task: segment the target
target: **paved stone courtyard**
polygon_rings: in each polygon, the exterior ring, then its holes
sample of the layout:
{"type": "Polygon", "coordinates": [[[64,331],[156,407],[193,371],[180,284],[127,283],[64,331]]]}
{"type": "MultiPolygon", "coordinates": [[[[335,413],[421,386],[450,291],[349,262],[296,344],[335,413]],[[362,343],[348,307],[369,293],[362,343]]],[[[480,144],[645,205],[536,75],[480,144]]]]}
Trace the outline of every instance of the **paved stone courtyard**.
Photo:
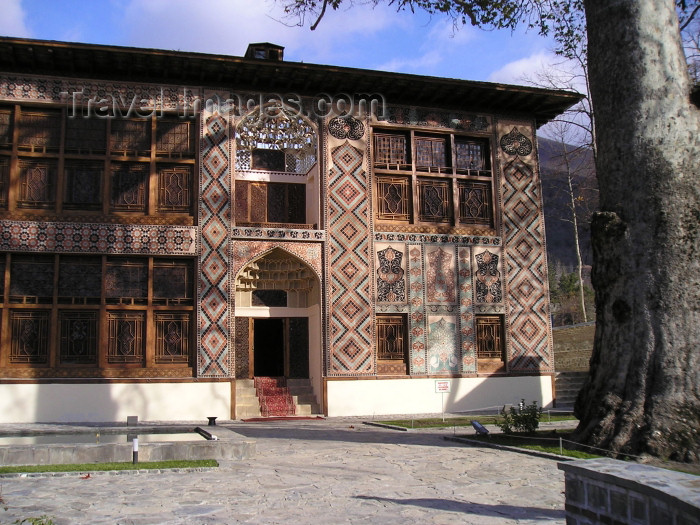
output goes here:
{"type": "Polygon", "coordinates": [[[410,524],[414,523],[447,524],[565,523],[563,473],[557,469],[556,461],[510,452],[471,447],[444,440],[444,436],[453,434],[453,429],[403,432],[365,425],[358,418],[334,418],[317,421],[287,421],[256,423],[231,422],[228,427],[244,436],[257,440],[257,453],[254,459],[227,463],[213,470],[158,473],[93,473],[88,480],[75,475],[0,478],[1,492],[7,510],[0,509],[0,524],[30,517],[49,515],[56,525],[72,523],[149,524],[159,523],[216,524],[239,523],[262,524],[316,524],[355,523],[410,524]]]}

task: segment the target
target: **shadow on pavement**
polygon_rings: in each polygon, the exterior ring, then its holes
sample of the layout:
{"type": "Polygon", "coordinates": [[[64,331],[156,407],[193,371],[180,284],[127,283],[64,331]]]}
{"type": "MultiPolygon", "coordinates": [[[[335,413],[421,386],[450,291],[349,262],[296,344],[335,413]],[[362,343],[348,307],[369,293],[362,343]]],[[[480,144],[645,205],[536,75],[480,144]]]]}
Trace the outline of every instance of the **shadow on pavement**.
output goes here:
{"type": "Polygon", "coordinates": [[[563,510],[516,506],[500,504],[492,505],[471,503],[462,501],[434,498],[410,498],[404,499],[359,495],[355,499],[370,500],[393,503],[400,505],[409,505],[445,511],[450,511],[489,517],[507,517],[521,519],[560,520],[565,520],[565,511],[563,510]]]}

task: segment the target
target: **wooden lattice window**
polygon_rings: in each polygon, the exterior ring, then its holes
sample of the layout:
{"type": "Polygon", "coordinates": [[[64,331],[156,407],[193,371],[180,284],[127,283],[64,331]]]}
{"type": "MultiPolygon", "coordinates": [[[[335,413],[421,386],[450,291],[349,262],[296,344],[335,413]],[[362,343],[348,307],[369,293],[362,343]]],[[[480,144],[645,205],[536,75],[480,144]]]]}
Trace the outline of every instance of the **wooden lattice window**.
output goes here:
{"type": "Polygon", "coordinates": [[[98,311],[85,311],[67,310],[59,312],[60,362],[66,364],[97,364],[97,349],[98,311]]]}
{"type": "Polygon", "coordinates": [[[103,163],[99,162],[86,162],[67,160],[64,169],[65,186],[64,199],[64,208],[69,209],[98,210],[101,209],[102,197],[102,185],[104,169],[103,163]]]}
{"type": "Polygon", "coordinates": [[[61,114],[59,111],[51,112],[47,112],[23,111],[20,116],[18,130],[18,146],[21,150],[38,152],[57,151],[60,145],[61,125],[61,114]]]}
{"type": "Polygon", "coordinates": [[[188,156],[194,154],[194,146],[192,129],[192,123],[184,120],[158,120],[156,132],[156,153],[160,156],[188,156]]]}
{"type": "Polygon", "coordinates": [[[111,119],[111,152],[114,154],[126,154],[148,156],[150,155],[151,133],[151,119],[145,119],[131,120],[125,119],[111,119]]]}
{"type": "Polygon", "coordinates": [[[486,150],[486,146],[483,142],[465,141],[455,141],[456,166],[459,173],[465,173],[471,171],[477,171],[488,170],[486,150]]]}
{"type": "Polygon", "coordinates": [[[10,162],[8,157],[0,157],[0,208],[7,208],[7,193],[9,181],[9,172],[10,162]]]}
{"type": "Polygon", "coordinates": [[[24,159],[19,162],[20,170],[20,186],[18,206],[26,208],[52,208],[55,203],[55,198],[54,194],[56,170],[56,163],[52,161],[28,160],[24,159]]]}
{"type": "Polygon", "coordinates": [[[503,332],[503,318],[500,316],[476,316],[476,348],[477,358],[498,359],[504,360],[505,352],[505,348],[503,332]]]}
{"type": "Polygon", "coordinates": [[[11,336],[11,343],[9,361],[13,364],[48,364],[48,358],[50,315],[50,310],[22,310],[11,310],[10,314],[11,336]]]}
{"type": "Polygon", "coordinates": [[[146,212],[147,183],[149,174],[149,165],[144,163],[116,162],[111,164],[111,206],[114,211],[137,211],[146,212]]]}
{"type": "Polygon", "coordinates": [[[108,260],[105,275],[105,281],[104,285],[106,302],[109,304],[146,304],[147,300],[148,276],[148,268],[147,261],[140,259],[115,259],[108,260]]]}
{"type": "Polygon", "coordinates": [[[4,302],[5,284],[6,259],[4,254],[0,254],[0,303],[4,302]]]}
{"type": "Polygon", "coordinates": [[[306,219],[306,186],[302,184],[272,183],[240,181],[236,182],[236,222],[241,223],[271,223],[304,224],[306,219]]]}
{"type": "Polygon", "coordinates": [[[108,338],[107,361],[111,364],[143,364],[145,359],[145,336],[146,316],[145,312],[135,311],[116,312],[110,311],[108,315],[108,338]]]}
{"type": "Polygon", "coordinates": [[[406,324],[405,317],[400,315],[378,315],[376,320],[377,336],[377,357],[381,360],[406,360],[406,324]]]}
{"type": "Polygon", "coordinates": [[[61,256],[59,260],[58,302],[62,304],[99,304],[101,295],[102,273],[102,262],[100,257],[72,256],[61,256]]]}
{"type": "Polygon", "coordinates": [[[167,260],[155,259],[153,269],[153,304],[177,305],[188,304],[192,304],[193,298],[193,273],[191,261],[173,260],[167,260]]]}
{"type": "Polygon", "coordinates": [[[43,304],[49,304],[53,302],[54,256],[30,255],[13,255],[11,266],[10,285],[10,301],[14,303],[43,304]]]}
{"type": "Polygon", "coordinates": [[[66,151],[73,153],[92,154],[104,154],[106,147],[106,120],[101,118],[82,118],[76,117],[66,119],[66,130],[65,147],[66,151]]]}
{"type": "Polygon", "coordinates": [[[410,183],[410,179],[406,177],[391,177],[377,176],[377,218],[381,220],[390,220],[409,221],[411,212],[411,203],[410,196],[411,192],[410,183]]]}
{"type": "Polygon", "coordinates": [[[9,108],[0,108],[0,149],[10,149],[12,145],[12,110],[9,108]]]}
{"type": "Polygon", "coordinates": [[[159,186],[158,191],[159,196],[158,205],[159,212],[176,212],[185,213],[190,212],[191,208],[192,182],[192,167],[188,165],[184,166],[160,166],[158,170],[158,182],[159,186]]]}
{"type": "Polygon", "coordinates": [[[460,223],[492,225],[492,208],[491,189],[489,184],[475,182],[459,181],[458,185],[459,191],[459,204],[460,210],[459,219],[460,223]]]}
{"type": "Polygon", "coordinates": [[[389,169],[411,169],[407,145],[408,141],[406,135],[400,134],[396,134],[374,133],[374,163],[377,167],[389,169]]]}
{"type": "Polygon", "coordinates": [[[156,363],[160,364],[177,363],[185,364],[189,362],[190,356],[190,336],[191,314],[184,312],[171,313],[159,312],[155,312],[154,316],[156,328],[156,363]]]}
{"type": "Polygon", "coordinates": [[[415,137],[415,161],[417,169],[424,171],[444,171],[444,168],[449,165],[447,162],[447,151],[445,138],[429,137],[415,137]]]}
{"type": "Polygon", "coordinates": [[[420,220],[428,222],[449,222],[451,217],[451,180],[439,179],[418,179],[420,210],[420,220]]]}

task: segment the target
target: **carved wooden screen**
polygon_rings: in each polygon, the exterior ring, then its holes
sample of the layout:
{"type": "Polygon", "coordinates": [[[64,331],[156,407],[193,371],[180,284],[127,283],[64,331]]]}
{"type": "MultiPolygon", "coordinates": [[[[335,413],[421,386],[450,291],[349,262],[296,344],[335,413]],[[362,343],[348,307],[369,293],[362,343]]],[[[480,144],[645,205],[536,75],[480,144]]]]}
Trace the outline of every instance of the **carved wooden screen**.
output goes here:
{"type": "Polygon", "coordinates": [[[375,166],[387,169],[397,169],[402,170],[411,169],[407,146],[407,136],[400,134],[394,134],[376,133],[374,136],[374,162],[375,166]]]}
{"type": "Polygon", "coordinates": [[[146,316],[145,312],[133,311],[128,311],[116,312],[108,312],[108,330],[109,332],[107,357],[108,363],[114,364],[119,363],[137,363],[142,364],[145,357],[145,336],[144,338],[146,316]]]}
{"type": "Polygon", "coordinates": [[[103,162],[90,162],[66,160],[64,168],[65,190],[64,199],[64,208],[69,209],[81,209],[100,210],[102,207],[102,187],[104,168],[103,162]]]}
{"type": "Polygon", "coordinates": [[[124,119],[112,119],[110,123],[111,125],[111,132],[110,149],[113,154],[120,154],[134,156],[150,156],[151,130],[151,119],[130,120],[124,119]]]}
{"type": "Polygon", "coordinates": [[[237,180],[235,193],[236,197],[236,222],[240,224],[250,223],[263,224],[267,223],[280,224],[291,224],[304,225],[306,220],[306,186],[302,184],[270,183],[264,182],[253,182],[237,180]]]}
{"type": "Polygon", "coordinates": [[[0,149],[11,149],[12,145],[12,108],[0,108],[0,149]]]}
{"type": "Polygon", "coordinates": [[[10,302],[14,303],[35,304],[50,304],[53,300],[54,262],[54,256],[33,255],[14,255],[12,259],[10,282],[10,302]]]}
{"type": "Polygon", "coordinates": [[[486,158],[487,160],[485,143],[466,141],[455,141],[455,148],[456,166],[459,173],[468,173],[474,170],[478,171],[487,169],[486,158]]]}
{"type": "Polygon", "coordinates": [[[191,305],[193,301],[192,265],[190,261],[158,259],[154,261],[153,274],[153,304],[164,305],[191,305]]]}
{"type": "Polygon", "coordinates": [[[114,258],[108,260],[105,276],[105,296],[108,304],[146,304],[147,300],[148,269],[147,262],[141,259],[130,259],[114,258]]]}
{"type": "Polygon", "coordinates": [[[442,179],[419,179],[418,183],[420,210],[420,220],[428,222],[449,222],[451,218],[451,181],[442,179]]]}
{"type": "Polygon", "coordinates": [[[189,121],[177,120],[160,119],[157,121],[156,140],[156,152],[159,157],[175,157],[190,156],[194,154],[194,142],[193,123],[189,121]]]}
{"type": "Polygon", "coordinates": [[[18,147],[21,151],[38,152],[53,152],[58,151],[60,145],[61,127],[61,111],[50,111],[40,112],[23,110],[19,119],[18,140],[18,147]]]}
{"type": "Polygon", "coordinates": [[[476,316],[476,336],[477,358],[497,358],[503,360],[505,349],[503,334],[503,321],[501,316],[476,316]]]}
{"type": "Polygon", "coordinates": [[[99,118],[76,118],[66,118],[66,129],[65,148],[66,152],[81,154],[103,155],[106,150],[106,120],[99,118]]]}
{"type": "Polygon", "coordinates": [[[193,186],[192,175],[193,166],[189,165],[169,166],[159,166],[158,171],[158,210],[161,212],[176,212],[185,213],[191,211],[192,201],[192,190],[193,186]]]}
{"type": "Polygon", "coordinates": [[[441,138],[415,137],[415,156],[416,170],[425,171],[446,172],[444,168],[450,164],[447,161],[447,155],[448,151],[446,147],[446,138],[441,138]]]}
{"type": "Polygon", "coordinates": [[[44,364],[48,362],[50,310],[10,310],[11,347],[9,360],[11,364],[44,364]]]}
{"type": "Polygon", "coordinates": [[[490,184],[467,181],[459,181],[458,185],[459,191],[459,204],[460,208],[459,219],[460,223],[492,225],[492,210],[491,189],[490,184]]]}
{"type": "Polygon", "coordinates": [[[155,312],[154,315],[156,330],[156,354],[155,359],[157,364],[178,363],[186,364],[190,357],[190,336],[191,312],[179,312],[175,313],[163,312],[155,312]]]}
{"type": "Polygon", "coordinates": [[[7,208],[7,193],[9,181],[10,161],[9,157],[0,157],[0,208],[7,208]]]}
{"type": "Polygon", "coordinates": [[[98,311],[85,311],[67,310],[59,312],[60,362],[66,364],[97,364],[97,351],[98,311]]]}
{"type": "Polygon", "coordinates": [[[149,165],[144,163],[122,162],[111,164],[111,208],[116,211],[135,211],[146,212],[147,187],[149,172],[149,165]]]}
{"type": "Polygon", "coordinates": [[[67,256],[61,256],[59,264],[58,295],[58,302],[62,304],[100,304],[102,281],[102,262],[101,257],[67,256]]]}
{"type": "Polygon", "coordinates": [[[383,360],[406,360],[406,334],[405,317],[400,315],[378,315],[376,320],[377,322],[377,358],[383,360]]]}
{"type": "Polygon", "coordinates": [[[18,206],[28,208],[49,208],[53,206],[55,201],[54,192],[57,165],[55,161],[27,160],[22,160],[19,162],[20,170],[20,188],[18,206]]]}
{"type": "Polygon", "coordinates": [[[410,187],[410,179],[407,177],[393,177],[377,176],[377,195],[378,219],[385,220],[393,220],[408,221],[411,214],[410,187]]]}

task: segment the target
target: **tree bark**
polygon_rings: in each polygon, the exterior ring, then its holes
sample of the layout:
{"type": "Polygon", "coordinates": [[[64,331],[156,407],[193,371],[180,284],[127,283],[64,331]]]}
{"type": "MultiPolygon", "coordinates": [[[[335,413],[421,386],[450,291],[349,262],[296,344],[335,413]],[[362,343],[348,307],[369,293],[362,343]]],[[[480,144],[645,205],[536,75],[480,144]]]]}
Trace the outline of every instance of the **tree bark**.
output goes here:
{"type": "Polygon", "coordinates": [[[592,278],[596,293],[597,324],[590,374],[576,402],[575,411],[580,420],[578,438],[623,454],[648,454],[683,461],[699,461],[700,452],[700,114],[689,100],[690,89],[673,0],[585,0],[588,32],[588,61],[598,143],[597,175],[599,183],[601,212],[595,215],[592,222],[594,261],[592,278]]]}

